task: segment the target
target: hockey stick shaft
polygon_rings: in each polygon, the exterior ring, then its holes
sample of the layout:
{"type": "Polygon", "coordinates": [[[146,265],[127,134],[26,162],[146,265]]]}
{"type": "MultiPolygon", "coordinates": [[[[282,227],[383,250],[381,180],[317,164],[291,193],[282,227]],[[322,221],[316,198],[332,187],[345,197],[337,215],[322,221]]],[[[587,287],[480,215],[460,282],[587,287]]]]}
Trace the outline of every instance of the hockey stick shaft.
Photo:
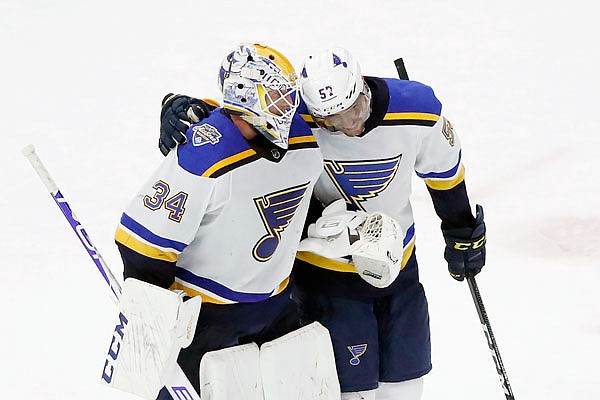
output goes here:
{"type": "Polygon", "coordinates": [[[402,58],[399,58],[393,61],[396,68],[399,78],[403,80],[409,80],[408,74],[402,58]]]}
{"type": "Polygon", "coordinates": [[[95,264],[98,270],[109,287],[114,300],[118,302],[121,292],[121,288],[118,282],[107,266],[99,252],[97,251],[85,229],[79,221],[53,179],[36,153],[34,146],[31,144],[22,149],[22,153],[29,161],[46,187],[50,194],[84,247],[95,264]]]}
{"type": "Polygon", "coordinates": [[[506,371],[504,367],[496,341],[483,302],[479,289],[474,276],[468,276],[467,280],[472,297],[485,335],[487,340],[488,346],[491,352],[504,394],[507,400],[514,400],[514,396],[510,385],[506,371]]]}
{"type": "MultiPolygon", "coordinates": [[[[58,188],[55,182],[36,153],[34,145],[30,144],[22,149],[22,154],[27,158],[53,198],[75,233],[93,261],[110,289],[113,300],[118,303],[121,293],[121,287],[116,279],[91,241],[87,233],[73,212],[70,206],[58,188]]],[[[201,400],[200,398],[179,366],[177,365],[165,379],[169,384],[165,385],[174,400],[201,400]]]]}

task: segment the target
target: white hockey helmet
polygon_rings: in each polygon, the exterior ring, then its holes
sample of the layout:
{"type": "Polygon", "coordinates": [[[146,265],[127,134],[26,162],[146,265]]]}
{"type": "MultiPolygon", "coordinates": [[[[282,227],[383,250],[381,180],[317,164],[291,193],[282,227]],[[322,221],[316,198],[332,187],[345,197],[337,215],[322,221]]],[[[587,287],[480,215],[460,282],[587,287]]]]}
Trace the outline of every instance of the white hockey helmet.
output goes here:
{"type": "Polygon", "coordinates": [[[226,56],[221,65],[218,81],[219,87],[223,94],[224,108],[235,114],[239,115],[273,143],[284,150],[288,147],[288,138],[293,116],[299,104],[297,77],[293,67],[286,57],[275,49],[263,45],[242,43],[235,50],[226,56]]]}
{"type": "Polygon", "coordinates": [[[370,91],[362,76],[359,63],[348,50],[338,47],[322,50],[307,57],[302,64],[300,80],[303,99],[314,120],[318,125],[331,131],[344,130],[344,124],[349,125],[359,123],[363,124],[370,115],[370,91]]]}

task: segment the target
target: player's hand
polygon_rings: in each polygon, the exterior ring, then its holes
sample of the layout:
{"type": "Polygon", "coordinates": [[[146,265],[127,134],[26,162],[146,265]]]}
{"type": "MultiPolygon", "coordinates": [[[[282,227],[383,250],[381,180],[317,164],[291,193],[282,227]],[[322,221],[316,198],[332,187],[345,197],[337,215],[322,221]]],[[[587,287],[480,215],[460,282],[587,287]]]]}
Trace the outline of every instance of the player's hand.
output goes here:
{"type": "Polygon", "coordinates": [[[215,107],[202,100],[183,95],[177,95],[170,93],[163,98],[162,102],[159,148],[163,155],[167,155],[177,144],[181,144],[187,141],[185,134],[190,125],[199,122],[207,116],[215,107]]]}
{"type": "Polygon", "coordinates": [[[456,280],[461,281],[468,276],[474,276],[480,272],[485,263],[486,252],[485,248],[486,240],[486,231],[482,206],[476,204],[476,215],[475,226],[472,228],[465,228],[442,230],[446,245],[444,256],[448,264],[448,269],[451,276],[456,280]]]}

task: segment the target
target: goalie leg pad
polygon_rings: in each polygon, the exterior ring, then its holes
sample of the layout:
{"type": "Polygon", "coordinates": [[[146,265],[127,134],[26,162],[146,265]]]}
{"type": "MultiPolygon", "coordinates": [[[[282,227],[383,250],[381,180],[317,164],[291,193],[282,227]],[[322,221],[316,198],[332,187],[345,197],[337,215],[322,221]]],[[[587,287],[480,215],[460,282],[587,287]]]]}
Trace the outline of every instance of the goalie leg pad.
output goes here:
{"type": "Polygon", "coordinates": [[[376,396],[377,400],[396,400],[400,399],[405,400],[420,400],[423,392],[423,377],[418,378],[401,382],[384,383],[380,383],[378,389],[376,389],[376,396]]]}
{"type": "Polygon", "coordinates": [[[332,345],[328,330],[319,323],[316,322],[289,333],[277,339],[263,344],[260,351],[260,364],[265,400],[279,400],[283,399],[296,400],[339,400],[341,395],[336,369],[332,345]]]}
{"type": "Polygon", "coordinates": [[[122,296],[119,305],[119,319],[114,332],[102,374],[102,382],[111,387],[135,394],[146,399],[155,399],[158,393],[165,383],[164,378],[176,367],[177,357],[181,348],[187,346],[192,340],[201,306],[201,297],[195,297],[183,303],[183,293],[171,291],[133,278],[129,278],[124,281],[122,296]]]}
{"type": "MultiPolygon", "coordinates": [[[[377,397],[377,390],[368,390],[370,391],[350,392],[346,392],[341,394],[341,400],[379,400],[379,397],[377,397]]],[[[394,400],[406,400],[400,397],[394,400]]]]}
{"type": "Polygon", "coordinates": [[[260,372],[260,359],[258,346],[254,343],[249,343],[220,350],[208,352],[202,357],[200,364],[200,380],[202,400],[229,400],[234,399],[257,400],[263,400],[263,389],[260,372]]]}

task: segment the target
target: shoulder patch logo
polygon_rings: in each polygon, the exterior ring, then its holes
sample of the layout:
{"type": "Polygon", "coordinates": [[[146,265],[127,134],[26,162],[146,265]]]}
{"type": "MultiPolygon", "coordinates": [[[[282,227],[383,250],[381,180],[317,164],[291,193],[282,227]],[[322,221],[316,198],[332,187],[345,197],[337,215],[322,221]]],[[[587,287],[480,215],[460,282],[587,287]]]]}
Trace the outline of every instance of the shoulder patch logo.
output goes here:
{"type": "Polygon", "coordinates": [[[360,203],[376,196],[381,192],[385,190],[394,178],[398,169],[402,154],[388,159],[378,160],[342,161],[328,160],[324,160],[324,168],[333,183],[345,199],[350,208],[356,210],[365,210],[360,203]]]}
{"type": "Polygon", "coordinates": [[[446,139],[449,143],[451,147],[453,147],[455,143],[455,139],[453,127],[449,120],[447,120],[444,116],[443,118],[443,122],[442,133],[446,139]]]}
{"type": "Polygon", "coordinates": [[[265,262],[271,259],[280,242],[282,232],[288,227],[296,213],[298,208],[305,196],[309,182],[301,185],[289,188],[254,199],[255,205],[260,215],[267,232],[256,244],[253,249],[253,257],[260,262],[265,262]]]}
{"type": "Polygon", "coordinates": [[[204,124],[197,126],[195,126],[191,129],[193,130],[192,145],[198,147],[207,144],[217,144],[222,136],[220,132],[214,127],[208,124],[204,124]]]}
{"type": "Polygon", "coordinates": [[[361,361],[360,361],[359,357],[363,355],[366,351],[368,346],[365,342],[365,344],[361,344],[350,346],[346,346],[350,353],[351,353],[352,357],[349,361],[351,365],[355,366],[359,365],[361,361]]]}

